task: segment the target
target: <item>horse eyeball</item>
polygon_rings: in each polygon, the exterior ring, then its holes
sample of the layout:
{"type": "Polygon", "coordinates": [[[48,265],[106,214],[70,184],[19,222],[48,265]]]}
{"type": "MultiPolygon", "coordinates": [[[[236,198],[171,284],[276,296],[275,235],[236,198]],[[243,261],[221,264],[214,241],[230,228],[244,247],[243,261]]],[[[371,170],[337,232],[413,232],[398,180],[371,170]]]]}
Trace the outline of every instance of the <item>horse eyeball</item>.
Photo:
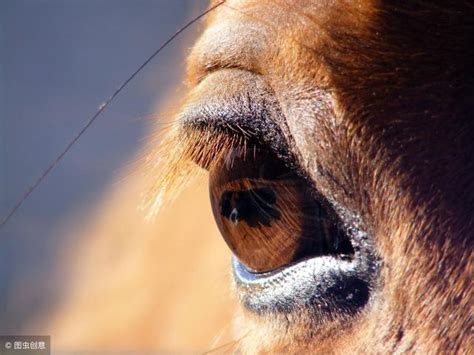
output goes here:
{"type": "Polygon", "coordinates": [[[340,255],[353,254],[353,249],[336,214],[328,203],[317,197],[305,178],[288,168],[283,161],[269,151],[260,148],[250,149],[235,147],[231,152],[214,165],[210,172],[210,196],[213,213],[219,229],[224,239],[234,254],[251,272],[260,273],[268,272],[309,257],[329,254],[340,255]]]}

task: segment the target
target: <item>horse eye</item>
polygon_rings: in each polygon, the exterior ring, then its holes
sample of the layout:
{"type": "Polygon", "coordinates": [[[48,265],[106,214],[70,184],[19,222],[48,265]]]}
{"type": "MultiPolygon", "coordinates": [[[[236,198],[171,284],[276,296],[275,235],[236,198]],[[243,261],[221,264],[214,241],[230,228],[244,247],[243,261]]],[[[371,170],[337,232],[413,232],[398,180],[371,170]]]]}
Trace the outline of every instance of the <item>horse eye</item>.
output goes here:
{"type": "Polygon", "coordinates": [[[248,270],[255,273],[269,272],[289,264],[311,257],[326,255],[336,255],[342,257],[351,257],[354,251],[341,223],[332,207],[322,197],[317,197],[307,180],[288,168],[283,161],[270,152],[261,148],[250,148],[235,147],[210,170],[210,196],[213,213],[219,229],[226,242],[235,255],[248,270]]]}

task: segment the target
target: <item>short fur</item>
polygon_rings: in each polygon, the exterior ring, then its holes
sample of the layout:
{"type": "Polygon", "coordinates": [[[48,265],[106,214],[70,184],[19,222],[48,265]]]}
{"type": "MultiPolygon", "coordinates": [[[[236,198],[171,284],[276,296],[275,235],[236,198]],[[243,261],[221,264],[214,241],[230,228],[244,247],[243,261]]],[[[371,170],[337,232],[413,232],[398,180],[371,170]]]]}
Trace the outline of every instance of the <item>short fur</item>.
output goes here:
{"type": "Polygon", "coordinates": [[[240,345],[245,352],[289,351],[352,352],[380,353],[384,352],[467,353],[472,347],[471,293],[474,190],[473,145],[474,123],[472,116],[474,101],[473,72],[474,8],[471,2],[416,1],[404,2],[378,1],[229,1],[212,14],[206,31],[195,47],[189,59],[189,82],[194,91],[199,90],[201,83],[216,72],[234,68],[259,74],[277,97],[283,113],[285,132],[300,163],[310,175],[319,190],[360,214],[373,237],[382,262],[380,284],[372,293],[370,302],[356,318],[343,325],[310,329],[303,313],[281,319],[278,315],[261,318],[247,314],[239,327],[245,335],[240,345]]]}
{"type": "MultiPolygon", "coordinates": [[[[231,93],[263,87],[275,97],[280,109],[278,122],[294,155],[320,192],[359,214],[372,237],[382,263],[378,283],[371,291],[370,300],[357,315],[334,322],[321,323],[312,318],[314,314],[303,309],[288,315],[269,314],[260,317],[242,310],[237,318],[235,340],[230,346],[245,353],[265,352],[324,353],[469,353],[473,347],[472,323],[473,226],[472,208],[474,204],[474,123],[472,116],[474,101],[474,7],[471,1],[306,0],[228,0],[208,17],[206,30],[189,55],[188,80],[191,91],[182,110],[199,101],[227,102],[233,100],[231,93]],[[249,83],[248,72],[260,79],[249,83]]],[[[110,335],[109,344],[133,347],[124,340],[132,320],[149,320],[132,338],[138,342],[156,321],[146,307],[132,319],[123,306],[155,277],[157,251],[163,249],[162,258],[177,250],[191,261],[201,254],[206,261],[211,257],[192,247],[191,258],[180,249],[167,249],[153,238],[142,238],[157,233],[167,237],[179,227],[190,233],[186,223],[172,223],[166,231],[158,233],[155,224],[148,227],[123,202],[123,197],[104,210],[123,209],[123,214],[111,214],[94,234],[108,236],[106,242],[100,239],[79,263],[81,268],[87,259],[94,260],[109,248],[125,245],[123,271],[144,260],[143,267],[128,281],[121,281],[122,273],[106,272],[121,288],[111,292],[119,307],[105,307],[109,301],[91,307],[89,287],[99,289],[94,295],[105,294],[97,286],[96,264],[92,263],[88,283],[82,283],[66,310],[66,321],[60,319],[56,326],[66,334],[62,339],[79,338],[77,325],[82,323],[88,344],[102,345],[107,342],[98,335],[106,327],[110,335]],[[112,314],[122,315],[130,324],[103,324],[103,320],[113,319],[112,314]],[[128,246],[133,230],[143,245],[134,249],[128,246]],[[133,221],[130,227],[113,234],[121,219],[133,221]]],[[[159,209],[165,191],[172,196],[196,171],[190,160],[207,167],[233,140],[201,130],[175,132],[144,163],[150,180],[144,205],[152,214],[159,209]]],[[[182,204],[179,208],[195,215],[202,213],[198,205],[182,204]]],[[[158,337],[149,335],[148,344],[160,344],[158,337]]],[[[205,314],[214,314],[218,306],[210,305],[205,314]]],[[[182,276],[177,280],[189,289],[182,276]]],[[[155,299],[144,303],[155,307],[155,299]]],[[[167,298],[157,292],[159,301],[167,298]]]]}

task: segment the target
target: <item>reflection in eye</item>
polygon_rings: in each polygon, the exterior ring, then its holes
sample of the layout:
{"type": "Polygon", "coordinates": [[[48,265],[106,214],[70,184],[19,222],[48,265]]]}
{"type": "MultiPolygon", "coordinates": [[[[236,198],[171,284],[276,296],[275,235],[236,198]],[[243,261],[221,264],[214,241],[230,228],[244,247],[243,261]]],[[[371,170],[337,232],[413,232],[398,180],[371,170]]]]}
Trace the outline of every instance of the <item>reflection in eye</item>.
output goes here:
{"type": "Polygon", "coordinates": [[[237,147],[215,164],[210,171],[210,193],[212,208],[217,224],[224,239],[236,256],[250,271],[260,273],[270,271],[310,256],[331,255],[347,256],[353,254],[353,249],[334,211],[322,198],[317,198],[306,180],[286,167],[284,163],[273,154],[263,149],[248,149],[237,147]]]}
{"type": "Polygon", "coordinates": [[[221,216],[230,220],[236,227],[240,221],[244,221],[251,227],[256,227],[261,224],[270,228],[272,219],[280,219],[281,215],[274,205],[276,202],[276,192],[271,188],[264,187],[239,191],[225,191],[222,195],[220,201],[221,205],[221,216]]]}

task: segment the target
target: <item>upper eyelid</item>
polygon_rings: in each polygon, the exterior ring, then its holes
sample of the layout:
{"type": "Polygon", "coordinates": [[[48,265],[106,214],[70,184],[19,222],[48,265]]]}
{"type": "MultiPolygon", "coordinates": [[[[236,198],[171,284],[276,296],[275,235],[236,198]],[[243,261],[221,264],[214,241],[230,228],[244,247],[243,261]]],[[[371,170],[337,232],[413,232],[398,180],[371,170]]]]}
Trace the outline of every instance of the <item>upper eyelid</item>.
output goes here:
{"type": "Polygon", "coordinates": [[[187,60],[187,76],[189,84],[194,85],[202,81],[206,75],[220,69],[225,69],[234,68],[256,73],[261,73],[265,68],[260,66],[261,56],[268,52],[269,44],[266,33],[268,29],[260,24],[239,18],[239,20],[227,21],[223,23],[213,23],[206,29],[201,37],[194,46],[187,60]],[[235,38],[236,31],[240,34],[239,41],[229,41],[228,39],[235,38]]]}
{"type": "Polygon", "coordinates": [[[277,101],[262,79],[258,74],[235,68],[217,70],[207,75],[200,84],[191,92],[190,97],[179,115],[179,119],[184,129],[200,128],[218,128],[224,131],[229,130],[237,134],[242,134],[243,138],[261,141],[282,153],[288,150],[284,135],[280,125],[284,121],[277,101]],[[227,81],[228,85],[222,82],[227,81]]]}
{"type": "Polygon", "coordinates": [[[206,64],[202,69],[199,76],[196,79],[196,85],[199,85],[202,81],[206,79],[207,76],[215,72],[223,70],[239,70],[244,71],[258,75],[262,75],[262,73],[255,69],[249,69],[244,66],[237,63],[225,63],[221,61],[211,62],[206,64]]]}

